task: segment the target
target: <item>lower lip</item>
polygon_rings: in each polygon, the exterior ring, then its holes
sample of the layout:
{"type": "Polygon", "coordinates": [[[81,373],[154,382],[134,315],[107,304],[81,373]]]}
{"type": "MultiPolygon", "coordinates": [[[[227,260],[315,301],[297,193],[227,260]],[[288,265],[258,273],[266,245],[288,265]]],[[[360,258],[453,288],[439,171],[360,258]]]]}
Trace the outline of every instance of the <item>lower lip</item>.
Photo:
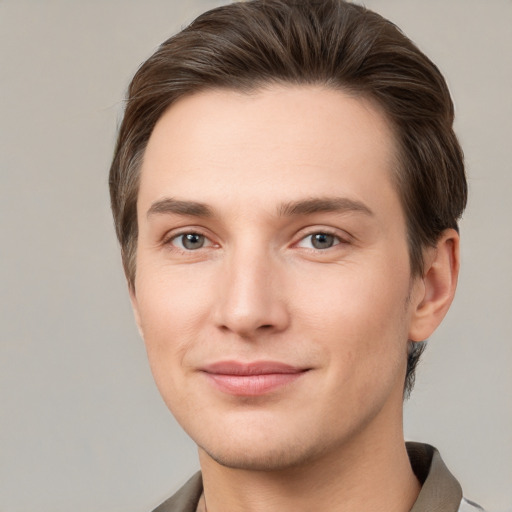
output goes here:
{"type": "Polygon", "coordinates": [[[257,396],[266,394],[276,390],[293,382],[302,376],[306,372],[297,372],[295,373],[280,373],[252,375],[232,375],[207,373],[207,375],[214,386],[222,392],[237,396],[257,396]]]}

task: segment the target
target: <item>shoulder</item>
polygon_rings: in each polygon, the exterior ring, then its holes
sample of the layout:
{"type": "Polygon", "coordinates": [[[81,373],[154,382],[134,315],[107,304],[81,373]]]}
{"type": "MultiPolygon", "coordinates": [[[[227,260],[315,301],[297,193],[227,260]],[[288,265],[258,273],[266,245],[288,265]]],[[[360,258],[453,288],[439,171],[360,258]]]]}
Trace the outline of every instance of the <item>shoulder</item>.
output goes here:
{"type": "Polygon", "coordinates": [[[152,511],[154,512],[196,512],[197,505],[203,490],[201,473],[199,472],[194,475],[172,496],[152,511]]]}

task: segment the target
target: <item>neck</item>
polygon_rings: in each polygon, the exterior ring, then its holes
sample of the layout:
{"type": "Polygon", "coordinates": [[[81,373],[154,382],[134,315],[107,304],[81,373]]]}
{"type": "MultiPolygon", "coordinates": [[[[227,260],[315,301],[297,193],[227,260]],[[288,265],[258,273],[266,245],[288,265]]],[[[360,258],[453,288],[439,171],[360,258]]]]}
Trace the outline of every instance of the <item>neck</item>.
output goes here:
{"type": "Polygon", "coordinates": [[[236,512],[241,510],[249,512],[305,512],[313,510],[329,510],[333,512],[363,512],[368,510],[402,512],[410,511],[420,490],[420,486],[411,468],[405,447],[401,427],[396,435],[391,436],[376,422],[374,432],[362,432],[349,442],[299,466],[275,471],[257,471],[228,468],[217,463],[200,448],[200,461],[203,474],[204,494],[207,512],[236,512]]]}

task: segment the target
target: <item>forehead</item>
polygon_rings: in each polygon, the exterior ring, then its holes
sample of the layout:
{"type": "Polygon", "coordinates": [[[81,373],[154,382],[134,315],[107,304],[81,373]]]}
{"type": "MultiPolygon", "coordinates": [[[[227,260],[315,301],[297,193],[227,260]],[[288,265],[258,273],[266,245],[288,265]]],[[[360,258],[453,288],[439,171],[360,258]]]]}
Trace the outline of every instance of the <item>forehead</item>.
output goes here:
{"type": "Polygon", "coordinates": [[[367,195],[378,202],[385,197],[384,188],[396,196],[391,178],[396,153],[393,133],[383,113],[369,100],[351,96],[341,91],[319,86],[293,86],[275,85],[249,93],[226,90],[205,91],[180,99],[165,112],[156,125],[147,146],[142,166],[139,204],[166,196],[190,198],[213,204],[219,198],[249,202],[294,201],[300,196],[342,195],[360,199],[367,195]]]}

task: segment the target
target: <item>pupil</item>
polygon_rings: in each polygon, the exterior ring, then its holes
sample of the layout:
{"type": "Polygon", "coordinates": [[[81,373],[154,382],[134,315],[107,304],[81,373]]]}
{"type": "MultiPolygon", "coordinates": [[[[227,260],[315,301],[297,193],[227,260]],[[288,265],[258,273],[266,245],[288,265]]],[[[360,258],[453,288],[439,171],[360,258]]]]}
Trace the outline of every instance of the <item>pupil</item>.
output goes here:
{"type": "Polygon", "coordinates": [[[323,249],[332,247],[334,240],[334,236],[329,234],[323,233],[318,233],[312,236],[312,245],[317,249],[323,249]]]}
{"type": "Polygon", "coordinates": [[[204,238],[202,235],[195,233],[188,233],[190,234],[183,235],[182,240],[183,246],[187,249],[197,249],[202,247],[204,243],[204,238]]]}

